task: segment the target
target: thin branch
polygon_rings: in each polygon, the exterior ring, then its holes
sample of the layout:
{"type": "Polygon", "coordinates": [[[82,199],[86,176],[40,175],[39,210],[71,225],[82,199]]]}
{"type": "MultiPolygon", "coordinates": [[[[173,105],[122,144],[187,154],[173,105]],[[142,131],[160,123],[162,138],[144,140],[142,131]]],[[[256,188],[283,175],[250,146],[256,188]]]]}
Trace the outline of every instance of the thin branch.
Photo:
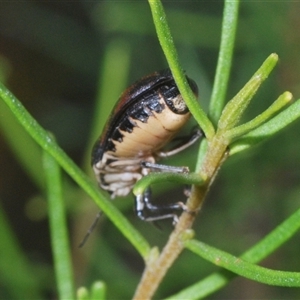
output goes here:
{"type": "Polygon", "coordinates": [[[231,67],[237,24],[238,19],[239,1],[232,1],[230,0],[225,2],[222,26],[222,30],[221,41],[216,72],[214,82],[210,104],[209,113],[212,120],[216,124],[221,114],[224,105],[227,89],[231,67]]]}

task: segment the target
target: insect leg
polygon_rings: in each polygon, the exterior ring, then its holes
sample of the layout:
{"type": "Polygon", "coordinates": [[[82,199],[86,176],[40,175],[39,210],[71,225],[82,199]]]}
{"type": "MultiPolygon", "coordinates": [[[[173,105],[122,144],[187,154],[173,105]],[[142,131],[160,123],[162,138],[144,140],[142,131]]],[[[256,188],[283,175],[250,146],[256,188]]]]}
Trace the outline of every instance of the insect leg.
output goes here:
{"type": "Polygon", "coordinates": [[[154,169],[165,172],[183,173],[189,173],[189,168],[184,166],[182,167],[165,165],[161,164],[153,163],[146,161],[142,161],[141,164],[142,167],[145,168],[154,169]]]}
{"type": "Polygon", "coordinates": [[[181,211],[185,210],[185,206],[182,202],[177,203],[162,205],[153,205],[151,202],[151,191],[149,187],[144,193],[136,196],[135,201],[135,211],[137,216],[142,220],[152,222],[150,221],[154,221],[171,218],[173,219],[173,224],[176,224],[178,220],[178,216],[173,211],[181,211]]]}
{"type": "Polygon", "coordinates": [[[95,219],[90,227],[87,232],[83,239],[79,245],[79,248],[83,247],[88,239],[92,232],[95,228],[102,214],[102,213],[100,210],[97,214],[95,219]]]}
{"type": "Polygon", "coordinates": [[[194,128],[191,133],[190,135],[178,138],[176,138],[173,140],[179,139],[182,141],[177,146],[172,149],[168,151],[162,151],[157,153],[158,156],[161,157],[168,157],[176,154],[186,149],[192,145],[203,136],[203,134],[202,130],[197,127],[195,128],[197,129],[194,128]]]}

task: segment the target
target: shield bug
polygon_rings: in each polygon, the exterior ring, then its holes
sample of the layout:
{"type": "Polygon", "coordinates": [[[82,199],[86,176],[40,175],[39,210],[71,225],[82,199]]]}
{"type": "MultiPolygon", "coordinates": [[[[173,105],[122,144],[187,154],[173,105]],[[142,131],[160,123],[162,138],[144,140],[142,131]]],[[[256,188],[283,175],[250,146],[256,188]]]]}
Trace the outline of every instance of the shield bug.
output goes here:
{"type": "MultiPolygon", "coordinates": [[[[159,158],[173,155],[185,149],[194,143],[202,134],[199,129],[195,131],[186,139],[182,140],[180,144],[168,151],[163,151],[163,147],[169,143],[190,118],[190,113],[176,85],[173,77],[169,69],[160,72],[156,72],[145,77],[136,82],[124,91],[112,112],[101,136],[94,146],[92,154],[92,165],[100,187],[111,194],[111,198],[128,195],[137,181],[151,172],[188,172],[188,168],[167,166],[156,163],[159,158]]],[[[179,203],[164,205],[151,205],[151,192],[148,188],[144,194],[136,196],[135,203],[135,210],[138,217],[147,221],[153,221],[168,218],[177,218],[173,211],[183,209],[183,205],[179,203]]],[[[186,77],[189,84],[194,94],[198,96],[198,88],[194,81],[186,77]]]]}

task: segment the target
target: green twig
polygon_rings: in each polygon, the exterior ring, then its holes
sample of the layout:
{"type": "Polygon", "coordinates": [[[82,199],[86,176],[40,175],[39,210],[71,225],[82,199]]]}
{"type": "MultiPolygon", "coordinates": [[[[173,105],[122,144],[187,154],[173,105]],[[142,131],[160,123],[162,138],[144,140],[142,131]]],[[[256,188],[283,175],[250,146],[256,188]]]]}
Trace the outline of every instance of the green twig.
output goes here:
{"type": "MultiPolygon", "coordinates": [[[[299,231],[300,227],[300,208],[298,210],[278,226],[275,229],[262,239],[255,245],[242,254],[240,258],[250,263],[254,264],[259,262],[265,258],[281,246],[286,242],[294,235],[299,231]]],[[[171,299],[192,299],[197,299],[206,297],[220,289],[226,285],[234,276],[231,272],[227,272],[223,271],[216,272],[212,274],[193,285],[183,290],[179,293],[169,298],[171,299]]]]}
{"type": "Polygon", "coordinates": [[[262,113],[256,117],[252,120],[239,126],[233,128],[227,131],[226,131],[225,135],[228,139],[233,140],[233,139],[243,135],[254,129],[258,127],[269,119],[275,114],[279,112],[282,108],[291,102],[292,98],[292,94],[289,92],[285,92],[267,109],[262,113]]]}
{"type": "Polygon", "coordinates": [[[218,123],[218,130],[222,130],[229,129],[233,128],[239,121],[248,105],[262,83],[266,80],[270,73],[273,69],[278,61],[278,56],[274,53],[269,56],[242,89],[238,93],[233,99],[229,101],[222,112],[220,119],[218,123]]]}
{"type": "Polygon", "coordinates": [[[179,63],[178,55],[175,47],[171,33],[169,27],[167,23],[166,16],[162,5],[159,0],[148,0],[152,13],[153,19],[155,26],[157,35],[163,51],[167,60],[179,90],[183,97],[190,111],[204,132],[206,137],[209,139],[214,135],[214,129],[212,124],[205,113],[197,102],[193,93],[187,82],[186,77],[179,63]]]}
{"type": "Polygon", "coordinates": [[[262,267],[248,262],[242,259],[229,254],[223,251],[217,249],[199,241],[193,240],[188,240],[184,242],[186,247],[193,252],[197,254],[203,258],[217,265],[244,277],[261,283],[272,285],[290,287],[300,287],[300,272],[292,272],[273,270],[262,267]]]}
{"type": "Polygon", "coordinates": [[[147,187],[155,183],[158,183],[167,181],[178,182],[182,184],[198,184],[198,185],[205,181],[205,179],[201,178],[198,174],[194,173],[187,173],[183,174],[166,172],[161,172],[163,173],[151,173],[148,175],[139,180],[135,185],[133,191],[134,195],[139,195],[143,193],[147,187]]]}
{"type": "Polygon", "coordinates": [[[36,142],[56,160],[61,166],[74,180],[95,202],[100,208],[111,220],[114,224],[134,246],[145,259],[149,251],[150,247],[146,240],[141,235],[114,206],[102,193],[99,189],[80,169],[65,153],[57,144],[53,138],[46,132],[26,110],[17,98],[4,86],[0,83],[0,96],[8,106],[22,125],[36,142]]]}
{"type": "Polygon", "coordinates": [[[55,271],[59,297],[61,299],[75,299],[75,290],[72,266],[71,261],[71,253],[69,244],[67,227],[66,216],[63,198],[61,173],[59,165],[56,162],[53,157],[46,152],[44,152],[43,158],[45,175],[46,175],[47,190],[49,209],[49,215],[51,239],[55,271]]]}
{"type": "Polygon", "coordinates": [[[246,149],[272,136],[281,130],[285,128],[290,124],[296,120],[300,118],[300,99],[299,99],[293,103],[283,111],[262,125],[246,134],[230,145],[230,155],[237,153],[246,149]]]}
{"type": "Polygon", "coordinates": [[[212,94],[210,102],[209,114],[214,123],[216,124],[221,114],[224,105],[227,89],[231,66],[233,51],[237,25],[239,5],[239,1],[235,1],[227,0],[225,4],[223,16],[221,41],[216,72],[214,80],[214,85],[212,90],[212,94]]]}

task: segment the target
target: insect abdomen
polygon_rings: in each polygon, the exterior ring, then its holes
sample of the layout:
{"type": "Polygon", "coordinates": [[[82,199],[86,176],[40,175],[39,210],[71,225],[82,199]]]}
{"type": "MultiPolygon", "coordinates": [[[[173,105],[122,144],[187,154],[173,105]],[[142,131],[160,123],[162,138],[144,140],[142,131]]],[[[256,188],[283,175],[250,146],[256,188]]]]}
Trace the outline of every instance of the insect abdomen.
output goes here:
{"type": "MultiPolygon", "coordinates": [[[[158,149],[162,148],[185,123],[186,123],[190,116],[188,111],[184,114],[176,114],[166,105],[161,94],[157,93],[157,96],[148,100],[143,101],[138,105],[129,110],[113,133],[111,142],[114,146],[114,155],[118,157],[141,157],[153,153],[158,149]],[[126,130],[126,124],[129,123],[134,125],[131,130],[126,130]]],[[[179,94],[178,97],[182,97],[179,94]]]]}

